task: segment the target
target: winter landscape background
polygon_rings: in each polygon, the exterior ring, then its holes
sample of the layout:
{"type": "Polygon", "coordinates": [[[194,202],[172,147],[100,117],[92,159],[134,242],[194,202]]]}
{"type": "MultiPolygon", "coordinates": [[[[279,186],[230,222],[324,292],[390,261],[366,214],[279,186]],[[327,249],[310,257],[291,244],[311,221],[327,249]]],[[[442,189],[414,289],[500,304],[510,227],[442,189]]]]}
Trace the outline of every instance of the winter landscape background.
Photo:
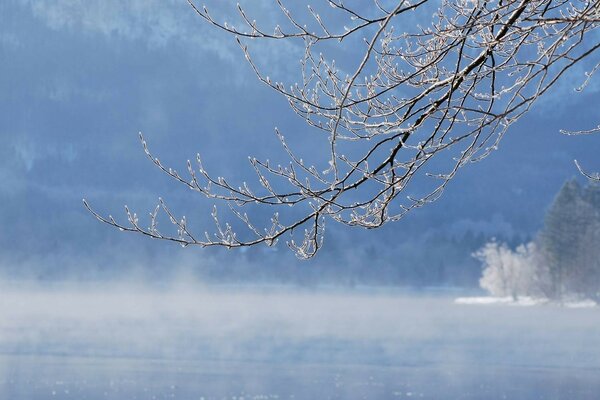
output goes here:
{"type": "MultiPolygon", "coordinates": [[[[101,212],[121,216],[124,203],[144,215],[161,195],[199,227],[209,225],[211,202],[192,195],[156,170],[142,152],[137,133],[141,130],[152,149],[165,162],[182,168],[198,151],[215,172],[241,181],[251,176],[246,157],[283,157],[272,129],[277,125],[301,151],[310,149],[311,132],[282,99],[258,83],[233,39],[201,22],[184,1],[62,1],[10,0],[0,3],[0,381],[0,398],[22,399],[79,398],[97,399],[350,398],[523,399],[594,398],[600,390],[600,324],[598,308],[572,298],[575,309],[556,302],[527,307],[511,301],[511,291],[496,293],[501,299],[491,306],[468,300],[488,295],[479,285],[486,261],[472,255],[494,239],[511,251],[538,238],[549,209],[564,183],[572,179],[586,185],[572,162],[577,158],[591,171],[600,171],[600,137],[565,137],[558,129],[585,129],[597,125],[599,90],[597,79],[581,94],[572,91],[585,77],[583,68],[576,68],[522,119],[514,125],[495,152],[482,162],[464,167],[439,201],[409,215],[402,221],[371,231],[346,229],[329,223],[324,247],[313,260],[299,261],[283,245],[238,251],[186,248],[122,233],[96,222],[80,202],[84,196],[101,212]]],[[[294,80],[301,47],[255,43],[257,57],[278,77],[294,80]]],[[[266,1],[253,4],[258,13],[269,14],[266,1]]]]}
{"type": "Polygon", "coordinates": [[[302,289],[286,287],[223,287],[181,286],[155,290],[130,284],[119,287],[62,286],[3,288],[0,348],[0,395],[6,398],[41,399],[315,399],[506,399],[594,399],[600,389],[598,374],[600,354],[600,317],[596,308],[569,308],[553,305],[530,307],[503,305],[482,306],[454,303],[452,293],[420,292],[392,289],[302,289]]]}

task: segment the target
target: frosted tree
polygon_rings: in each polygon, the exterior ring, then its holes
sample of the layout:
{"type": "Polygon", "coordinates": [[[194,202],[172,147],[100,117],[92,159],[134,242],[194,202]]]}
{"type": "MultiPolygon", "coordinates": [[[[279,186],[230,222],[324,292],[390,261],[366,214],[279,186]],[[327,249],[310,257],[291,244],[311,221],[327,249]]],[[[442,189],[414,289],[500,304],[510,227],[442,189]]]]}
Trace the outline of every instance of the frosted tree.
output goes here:
{"type": "Polygon", "coordinates": [[[505,245],[492,241],[473,255],[483,262],[483,272],[479,286],[496,296],[511,296],[516,299],[520,295],[541,296],[559,301],[567,297],[576,297],[596,300],[600,299],[600,248],[598,244],[600,240],[600,185],[594,182],[583,188],[576,180],[572,179],[563,185],[546,214],[543,227],[534,242],[520,246],[513,251],[505,245]]]}
{"type": "Polygon", "coordinates": [[[514,252],[504,244],[493,241],[488,243],[474,255],[483,262],[484,269],[480,282],[480,286],[494,296],[510,296],[516,300],[518,296],[529,295],[540,295],[540,287],[546,278],[543,268],[540,263],[536,245],[532,243],[518,246],[514,252]]]}
{"type": "Polygon", "coordinates": [[[566,295],[578,295],[597,298],[600,287],[600,251],[597,244],[600,239],[600,189],[595,183],[582,188],[574,179],[564,184],[554,200],[545,217],[544,225],[539,235],[538,240],[544,265],[548,268],[550,283],[547,294],[549,297],[560,298],[566,295]]]}
{"type": "Polygon", "coordinates": [[[551,286],[548,295],[553,298],[561,298],[565,290],[566,278],[575,268],[575,262],[577,257],[580,224],[585,216],[580,212],[579,205],[581,205],[581,185],[574,179],[564,184],[554,200],[545,217],[544,226],[539,236],[539,242],[544,256],[545,264],[549,267],[551,286]]]}
{"type": "Polygon", "coordinates": [[[579,89],[586,86],[598,68],[600,4],[597,0],[445,0],[437,3],[424,0],[325,1],[308,8],[303,2],[272,1],[280,20],[258,20],[240,4],[229,22],[221,22],[209,9],[188,1],[199,18],[236,38],[249,65],[263,84],[282,95],[294,111],[311,127],[327,137],[327,154],[322,161],[309,163],[288,144],[282,132],[275,132],[290,162],[282,166],[251,157],[248,162],[256,174],[256,183],[236,182],[211,174],[198,158],[187,162],[185,174],[167,166],[151,153],[142,137],[146,155],[160,170],[193,191],[226,205],[213,211],[214,231],[199,233],[161,199],[147,222],[128,209],[125,223],[97,213],[85,202],[90,211],[101,221],[127,231],[186,245],[238,247],[275,243],[282,237],[299,258],[311,258],[322,245],[325,226],[328,219],[351,227],[376,228],[403,217],[408,212],[436,200],[461,167],[484,158],[494,149],[509,127],[572,68],[581,63],[588,71],[579,89]],[[290,84],[268,77],[253,57],[250,39],[278,41],[298,41],[305,48],[299,66],[300,80],[290,84]],[[349,52],[357,37],[363,40],[360,55],[342,65],[327,54],[349,52]],[[259,204],[274,212],[269,221],[258,221],[244,212],[248,204],[259,204]],[[164,213],[173,226],[171,231],[158,228],[158,213],[164,213]]]}
{"type": "Polygon", "coordinates": [[[577,268],[570,274],[567,289],[576,294],[580,297],[600,302],[600,248],[597,243],[600,243],[600,218],[598,217],[599,209],[595,209],[595,217],[593,221],[587,225],[582,233],[579,245],[580,252],[579,252],[576,263],[577,268]]]}

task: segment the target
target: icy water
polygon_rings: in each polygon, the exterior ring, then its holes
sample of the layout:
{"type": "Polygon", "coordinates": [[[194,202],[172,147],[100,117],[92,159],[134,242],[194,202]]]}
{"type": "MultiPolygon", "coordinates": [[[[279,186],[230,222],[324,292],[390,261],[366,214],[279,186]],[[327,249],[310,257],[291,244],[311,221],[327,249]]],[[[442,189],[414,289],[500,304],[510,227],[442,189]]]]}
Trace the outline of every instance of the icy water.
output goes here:
{"type": "Polygon", "coordinates": [[[17,288],[3,287],[0,293],[0,399],[224,399],[235,400],[266,399],[600,399],[600,308],[568,309],[550,305],[529,307],[456,304],[451,294],[414,293],[386,290],[302,290],[286,288],[174,288],[167,290],[86,287],[17,288]]]}

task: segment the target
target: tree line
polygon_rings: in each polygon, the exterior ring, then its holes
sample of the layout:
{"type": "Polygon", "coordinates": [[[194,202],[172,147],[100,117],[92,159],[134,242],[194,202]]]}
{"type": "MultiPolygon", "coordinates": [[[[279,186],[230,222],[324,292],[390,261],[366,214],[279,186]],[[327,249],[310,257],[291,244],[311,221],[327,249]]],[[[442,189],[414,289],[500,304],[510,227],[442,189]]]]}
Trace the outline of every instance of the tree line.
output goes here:
{"type": "Polygon", "coordinates": [[[532,242],[518,246],[514,251],[506,245],[493,240],[476,252],[475,256],[483,262],[484,268],[480,282],[480,286],[496,296],[532,296],[558,300],[568,297],[600,300],[600,222],[600,185],[596,182],[591,182],[584,187],[573,179],[564,184],[545,215],[543,227],[532,242]]]}

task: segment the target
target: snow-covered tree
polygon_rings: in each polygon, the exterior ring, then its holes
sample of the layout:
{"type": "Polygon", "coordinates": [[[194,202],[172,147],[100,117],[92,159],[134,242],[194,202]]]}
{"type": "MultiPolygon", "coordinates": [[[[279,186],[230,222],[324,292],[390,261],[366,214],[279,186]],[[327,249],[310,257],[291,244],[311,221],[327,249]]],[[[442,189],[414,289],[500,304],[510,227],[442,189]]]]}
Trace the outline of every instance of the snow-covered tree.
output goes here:
{"type": "Polygon", "coordinates": [[[544,258],[544,262],[549,271],[551,284],[547,296],[553,298],[560,298],[564,293],[568,274],[573,274],[579,248],[580,232],[586,216],[582,209],[583,203],[581,197],[582,188],[576,180],[572,179],[563,185],[545,216],[544,225],[538,239],[544,258]]]}
{"type": "Polygon", "coordinates": [[[600,221],[600,186],[593,182],[584,188],[575,180],[565,182],[545,216],[544,225],[535,242],[519,246],[514,252],[506,245],[493,241],[487,244],[474,255],[483,262],[483,274],[479,285],[495,296],[511,296],[515,298],[521,295],[541,296],[557,300],[567,297],[579,297],[596,300],[600,299],[600,221]]]}
{"type": "Polygon", "coordinates": [[[480,280],[480,286],[494,296],[511,296],[516,300],[518,296],[533,295],[540,295],[540,286],[546,277],[544,275],[544,269],[540,266],[537,248],[534,243],[518,246],[514,252],[505,244],[494,241],[488,243],[474,255],[483,262],[483,274],[480,280]]]}
{"type": "Polygon", "coordinates": [[[551,283],[547,295],[551,297],[560,298],[567,294],[571,295],[576,294],[584,295],[588,297],[596,297],[600,287],[600,245],[600,189],[597,184],[592,183],[583,189],[574,179],[564,185],[557,195],[546,215],[543,227],[538,238],[539,245],[544,263],[548,269],[551,283]]]}
{"type": "Polygon", "coordinates": [[[579,245],[580,250],[576,262],[576,268],[571,275],[568,281],[568,290],[585,298],[600,302],[600,224],[597,219],[592,223],[588,224],[583,233],[579,245]]]}
{"type": "Polygon", "coordinates": [[[290,239],[287,245],[301,258],[311,258],[321,246],[327,219],[353,227],[376,228],[403,217],[407,212],[436,200],[461,167],[485,157],[497,146],[507,129],[533,106],[566,72],[585,60],[589,74],[576,84],[585,87],[599,66],[596,59],[600,45],[597,33],[600,22],[600,2],[593,0],[453,0],[349,1],[329,0],[308,8],[304,2],[273,1],[274,12],[261,21],[240,5],[229,22],[223,22],[207,9],[187,0],[201,19],[235,37],[258,80],[283,96],[295,112],[328,140],[324,158],[310,163],[292,149],[280,131],[275,131],[289,162],[282,166],[250,157],[250,167],[256,172],[256,185],[212,176],[198,158],[187,162],[186,175],[168,167],[151,153],[142,137],[145,153],[160,170],[195,192],[227,204],[226,212],[213,210],[214,233],[199,234],[161,200],[147,222],[142,224],[136,214],[127,210],[127,224],[96,213],[85,203],[98,219],[123,230],[188,245],[238,247],[273,243],[300,230],[300,240],[290,239]],[[297,41],[304,47],[299,67],[300,80],[289,85],[266,75],[253,56],[248,40],[297,41]],[[243,211],[248,204],[260,204],[275,211],[269,222],[257,222],[243,211]],[[158,230],[157,213],[164,212],[173,225],[173,232],[158,230]],[[242,222],[244,232],[235,231],[225,215],[242,222]],[[335,60],[327,54],[356,54],[352,60],[335,60]]]}

